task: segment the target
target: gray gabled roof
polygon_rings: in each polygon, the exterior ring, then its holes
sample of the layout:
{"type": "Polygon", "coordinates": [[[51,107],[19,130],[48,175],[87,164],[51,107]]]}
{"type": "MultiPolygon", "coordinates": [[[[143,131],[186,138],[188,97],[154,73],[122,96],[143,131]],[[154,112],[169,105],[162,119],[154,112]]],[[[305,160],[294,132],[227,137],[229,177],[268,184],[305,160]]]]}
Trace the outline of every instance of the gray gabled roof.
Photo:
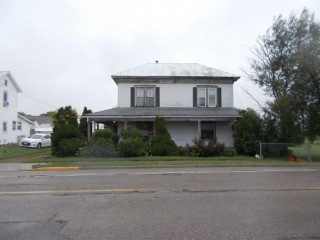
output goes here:
{"type": "Polygon", "coordinates": [[[83,118],[96,119],[122,120],[129,120],[133,119],[137,120],[142,119],[152,119],[157,116],[161,116],[167,119],[178,120],[210,119],[218,120],[235,119],[240,117],[240,116],[237,110],[233,108],[192,108],[162,107],[159,108],[155,107],[146,108],[144,107],[137,107],[133,108],[129,107],[127,108],[115,108],[93,113],[84,115],[83,118]]]}
{"type": "Polygon", "coordinates": [[[0,71],[0,78],[1,78],[7,75],[15,87],[18,92],[22,92],[22,91],[20,87],[17,82],[9,71],[0,71]]]}
{"type": "Polygon", "coordinates": [[[52,120],[51,117],[47,116],[39,116],[25,115],[24,117],[28,119],[33,122],[37,121],[40,124],[52,124],[52,120]]]}
{"type": "Polygon", "coordinates": [[[142,77],[204,77],[225,78],[232,78],[239,79],[240,77],[220,70],[196,63],[149,63],[143,65],[132,68],[112,75],[113,79],[119,78],[142,77]]]}

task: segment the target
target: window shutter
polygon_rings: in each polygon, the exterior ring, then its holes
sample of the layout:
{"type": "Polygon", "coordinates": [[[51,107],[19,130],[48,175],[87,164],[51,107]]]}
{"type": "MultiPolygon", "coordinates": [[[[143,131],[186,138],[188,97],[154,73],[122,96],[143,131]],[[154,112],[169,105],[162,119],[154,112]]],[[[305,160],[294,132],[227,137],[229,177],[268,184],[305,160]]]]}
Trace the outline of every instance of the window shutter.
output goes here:
{"type": "Polygon", "coordinates": [[[131,107],[134,107],[135,105],[135,88],[133,87],[131,87],[131,102],[130,100],[131,104],[131,107]]]}
{"type": "Polygon", "coordinates": [[[218,102],[217,105],[218,107],[222,107],[222,97],[221,88],[218,88],[217,91],[217,98],[218,102]]]}
{"type": "Polygon", "coordinates": [[[197,87],[193,87],[193,107],[197,107],[197,87]]]}
{"type": "Polygon", "coordinates": [[[156,87],[156,107],[160,107],[160,87],[156,87]]]}

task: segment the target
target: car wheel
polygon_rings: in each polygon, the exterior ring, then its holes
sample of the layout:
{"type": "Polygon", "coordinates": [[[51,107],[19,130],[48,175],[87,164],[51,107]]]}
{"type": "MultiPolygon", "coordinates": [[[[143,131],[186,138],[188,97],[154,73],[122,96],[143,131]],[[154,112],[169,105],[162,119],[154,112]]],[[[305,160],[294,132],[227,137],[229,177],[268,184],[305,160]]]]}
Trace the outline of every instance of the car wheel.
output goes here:
{"type": "Polygon", "coordinates": [[[41,148],[41,143],[38,143],[37,146],[37,148],[41,148]]]}

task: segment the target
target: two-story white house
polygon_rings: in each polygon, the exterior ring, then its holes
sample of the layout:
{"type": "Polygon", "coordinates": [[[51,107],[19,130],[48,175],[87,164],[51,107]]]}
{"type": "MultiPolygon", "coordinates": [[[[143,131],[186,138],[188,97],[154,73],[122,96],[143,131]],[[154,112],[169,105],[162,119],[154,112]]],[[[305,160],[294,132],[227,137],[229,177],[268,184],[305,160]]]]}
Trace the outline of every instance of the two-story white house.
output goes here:
{"type": "Polygon", "coordinates": [[[146,135],[152,136],[154,129],[153,122],[156,116],[161,116],[165,118],[168,130],[172,138],[178,146],[185,146],[187,143],[191,145],[194,138],[200,138],[206,140],[215,139],[229,147],[233,146],[232,127],[235,120],[240,117],[238,111],[234,108],[233,101],[233,83],[241,77],[202,65],[193,63],[160,63],[156,62],[143,65],[115,74],[111,76],[118,86],[118,107],[90,114],[84,116],[90,125],[98,126],[103,124],[118,133],[124,128],[130,125],[139,129],[146,135]]]}
{"type": "Polygon", "coordinates": [[[0,145],[8,144],[13,143],[17,143],[22,137],[29,136],[31,127],[33,123],[29,120],[22,116],[18,114],[18,93],[23,92],[12,75],[9,71],[0,71],[0,92],[1,96],[0,107],[0,145]]]}

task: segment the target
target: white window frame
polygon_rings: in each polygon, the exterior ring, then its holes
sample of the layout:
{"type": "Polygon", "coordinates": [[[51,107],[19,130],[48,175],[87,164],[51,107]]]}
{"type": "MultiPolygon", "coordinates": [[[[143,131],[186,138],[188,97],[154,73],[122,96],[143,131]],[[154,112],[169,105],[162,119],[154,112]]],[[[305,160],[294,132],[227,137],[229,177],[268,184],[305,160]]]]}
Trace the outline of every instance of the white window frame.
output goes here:
{"type": "Polygon", "coordinates": [[[202,87],[198,87],[197,91],[197,95],[198,107],[206,107],[206,101],[207,103],[206,95],[207,97],[206,91],[207,93],[206,88],[202,87]],[[204,97],[204,105],[201,105],[201,103],[200,99],[203,99],[204,97]],[[199,93],[203,92],[204,90],[204,96],[200,96],[201,94],[199,93]]]}
{"type": "Polygon", "coordinates": [[[198,86],[197,89],[197,106],[200,107],[217,107],[217,87],[206,87],[198,86]],[[210,103],[210,95],[214,95],[214,103],[210,103]],[[202,99],[204,98],[204,104],[200,104],[200,98],[202,99]],[[204,90],[205,96],[200,96],[201,91],[203,93],[204,90]],[[214,91],[214,94],[210,94],[210,91],[214,91]]]}
{"type": "Polygon", "coordinates": [[[156,87],[154,86],[150,86],[146,85],[148,86],[135,86],[135,106],[138,107],[155,107],[156,103],[156,87]],[[143,96],[138,96],[138,90],[140,90],[143,89],[143,96]],[[149,92],[150,93],[149,89],[152,89],[151,93],[152,91],[153,96],[148,96],[149,92]],[[140,104],[141,101],[138,101],[138,98],[143,98],[143,102],[144,103],[140,104]],[[148,98],[153,98],[153,100],[151,104],[149,103],[148,98]]]}
{"type": "Polygon", "coordinates": [[[22,130],[22,122],[17,122],[17,130],[22,130]]]}
{"type": "Polygon", "coordinates": [[[12,130],[17,130],[17,122],[16,121],[12,121],[12,130]]]}
{"type": "Polygon", "coordinates": [[[207,97],[208,101],[207,99],[208,102],[207,103],[208,107],[216,107],[217,105],[217,88],[213,87],[209,87],[208,89],[207,87],[207,91],[208,99],[207,97]],[[213,96],[214,94],[214,104],[211,104],[210,101],[210,93],[209,95],[210,90],[213,90],[214,91],[213,96]]]}

